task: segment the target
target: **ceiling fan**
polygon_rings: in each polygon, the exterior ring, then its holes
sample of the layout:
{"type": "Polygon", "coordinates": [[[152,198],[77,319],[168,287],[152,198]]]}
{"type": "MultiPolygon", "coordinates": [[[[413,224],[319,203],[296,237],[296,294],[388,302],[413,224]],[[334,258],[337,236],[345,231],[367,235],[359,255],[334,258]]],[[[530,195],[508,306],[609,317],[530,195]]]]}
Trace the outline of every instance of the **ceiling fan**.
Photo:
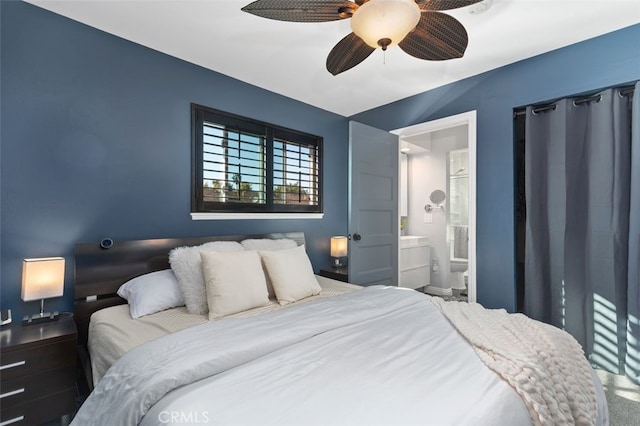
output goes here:
{"type": "Polygon", "coordinates": [[[468,44],[468,37],[464,26],[456,19],[451,16],[437,11],[454,9],[478,3],[483,0],[276,0],[256,0],[241,9],[246,12],[269,19],[294,22],[326,22],[351,18],[352,32],[336,44],[327,57],[326,67],[331,74],[336,75],[352,68],[368,57],[379,46],[383,51],[396,44],[405,52],[419,59],[440,61],[462,57],[468,44]]]}

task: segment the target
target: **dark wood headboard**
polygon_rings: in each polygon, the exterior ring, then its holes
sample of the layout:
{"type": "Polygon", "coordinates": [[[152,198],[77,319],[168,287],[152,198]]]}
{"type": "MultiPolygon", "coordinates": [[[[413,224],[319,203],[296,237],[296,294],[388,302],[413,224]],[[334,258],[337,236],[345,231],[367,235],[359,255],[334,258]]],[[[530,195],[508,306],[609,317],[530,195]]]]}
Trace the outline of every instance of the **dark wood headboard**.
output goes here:
{"type": "Polygon", "coordinates": [[[75,319],[78,331],[78,344],[86,347],[88,335],[88,328],[91,315],[98,310],[127,302],[115,294],[120,286],[132,278],[147,273],[170,268],[168,257],[169,251],[175,247],[194,246],[213,241],[241,241],[245,239],[258,238],[278,239],[285,238],[295,240],[300,246],[305,243],[304,233],[298,232],[250,235],[238,235],[145,240],[115,241],[109,249],[102,248],[99,242],[75,244],[75,319]]]}

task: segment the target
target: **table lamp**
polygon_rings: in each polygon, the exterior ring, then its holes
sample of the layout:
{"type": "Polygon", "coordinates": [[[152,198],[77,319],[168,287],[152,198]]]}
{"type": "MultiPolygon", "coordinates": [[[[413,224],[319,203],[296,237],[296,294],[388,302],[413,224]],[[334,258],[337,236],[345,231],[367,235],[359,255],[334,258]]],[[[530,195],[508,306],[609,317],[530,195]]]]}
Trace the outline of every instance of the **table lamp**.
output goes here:
{"type": "Polygon", "coordinates": [[[40,299],[40,313],[23,317],[23,324],[30,324],[54,320],[58,319],[58,312],[44,312],[44,299],[62,296],[64,288],[64,278],[65,260],[61,257],[51,257],[47,258],[24,259],[22,273],[22,292],[21,297],[23,301],[31,301],[40,299]]]}
{"type": "Polygon", "coordinates": [[[330,248],[331,256],[334,257],[334,261],[333,265],[336,269],[344,265],[341,262],[340,258],[348,255],[348,241],[347,237],[343,236],[332,236],[330,248]]]}

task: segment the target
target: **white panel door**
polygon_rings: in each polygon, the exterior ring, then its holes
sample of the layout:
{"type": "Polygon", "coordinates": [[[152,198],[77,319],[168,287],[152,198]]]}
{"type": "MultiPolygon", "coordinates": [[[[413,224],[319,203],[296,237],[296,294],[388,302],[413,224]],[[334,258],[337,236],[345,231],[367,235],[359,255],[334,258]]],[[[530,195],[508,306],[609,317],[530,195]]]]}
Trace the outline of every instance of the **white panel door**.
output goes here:
{"type": "Polygon", "coordinates": [[[349,244],[349,260],[348,265],[349,281],[355,284],[366,285],[382,284],[387,285],[398,285],[398,259],[399,223],[398,206],[399,184],[398,180],[399,156],[398,136],[351,120],[349,128],[349,233],[351,237],[349,244]]]}

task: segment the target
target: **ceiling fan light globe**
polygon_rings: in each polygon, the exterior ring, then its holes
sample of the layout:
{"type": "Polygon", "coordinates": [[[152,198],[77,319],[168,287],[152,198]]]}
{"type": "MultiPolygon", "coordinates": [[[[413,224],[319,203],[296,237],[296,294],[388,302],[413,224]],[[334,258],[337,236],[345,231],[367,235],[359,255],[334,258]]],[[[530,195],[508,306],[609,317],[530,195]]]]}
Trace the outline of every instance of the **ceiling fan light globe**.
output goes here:
{"type": "Polygon", "coordinates": [[[351,19],[351,25],[353,32],[359,36],[365,43],[374,48],[381,47],[378,41],[390,38],[391,42],[388,46],[396,45],[404,39],[408,33],[414,29],[420,20],[421,13],[419,8],[414,0],[369,0],[356,10],[351,19]]]}

